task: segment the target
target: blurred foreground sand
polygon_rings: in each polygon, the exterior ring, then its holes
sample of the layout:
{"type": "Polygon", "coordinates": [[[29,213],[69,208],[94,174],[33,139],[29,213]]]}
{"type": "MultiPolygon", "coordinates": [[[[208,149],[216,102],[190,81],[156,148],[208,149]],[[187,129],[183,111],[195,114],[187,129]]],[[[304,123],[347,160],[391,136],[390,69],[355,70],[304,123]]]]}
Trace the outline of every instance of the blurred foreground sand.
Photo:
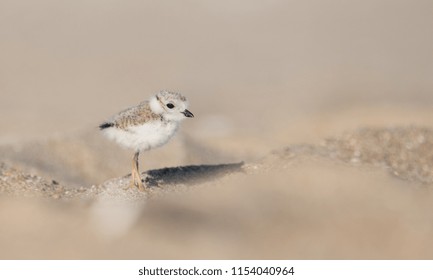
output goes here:
{"type": "MultiPolygon", "coordinates": [[[[432,258],[433,208],[431,186],[433,179],[433,130],[420,127],[396,127],[363,129],[345,134],[338,138],[326,139],[317,145],[307,144],[289,146],[273,152],[260,160],[236,164],[206,165],[189,165],[148,171],[148,190],[143,194],[134,189],[124,189],[129,183],[129,177],[114,178],[100,185],[76,187],[25,173],[3,163],[0,174],[1,208],[0,222],[2,226],[0,233],[1,258],[100,258],[105,259],[146,258],[264,258],[331,259],[358,258],[365,259],[432,258]]],[[[75,153],[85,157],[89,141],[78,139],[75,153]]],[[[72,168],[57,162],[58,166],[67,170],[72,168]]],[[[76,164],[75,169],[84,168],[76,164]]]]}
{"type": "Polygon", "coordinates": [[[229,1],[195,0],[176,1],[100,0],[72,1],[16,1],[2,0],[0,9],[0,259],[90,259],[203,258],[390,259],[433,259],[433,55],[433,2],[429,0],[352,0],[270,1],[248,0],[229,1]],[[178,90],[187,96],[195,118],[184,122],[175,138],[166,146],[141,155],[141,170],[147,170],[149,189],[144,193],[123,187],[128,183],[132,153],[121,149],[101,136],[96,127],[112,114],[140,102],[161,89],[178,90]]]}

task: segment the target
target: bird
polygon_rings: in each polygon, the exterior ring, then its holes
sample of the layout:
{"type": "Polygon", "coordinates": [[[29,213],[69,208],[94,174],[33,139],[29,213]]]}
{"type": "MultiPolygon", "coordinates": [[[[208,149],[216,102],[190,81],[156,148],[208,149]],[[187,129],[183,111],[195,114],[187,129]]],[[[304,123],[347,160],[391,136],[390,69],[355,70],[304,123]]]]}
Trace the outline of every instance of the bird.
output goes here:
{"type": "Polygon", "coordinates": [[[142,102],[135,106],[126,109],[113,116],[107,121],[99,125],[99,128],[106,137],[117,142],[120,146],[134,150],[134,154],[132,160],[132,166],[130,187],[136,187],[141,191],[145,191],[145,185],[142,180],[139,170],[139,156],[141,152],[147,151],[161,146],[167,143],[174,135],[178,129],[180,122],[185,119],[194,117],[193,113],[188,110],[188,101],[181,93],[163,90],[152,96],[149,100],[142,102]]]}

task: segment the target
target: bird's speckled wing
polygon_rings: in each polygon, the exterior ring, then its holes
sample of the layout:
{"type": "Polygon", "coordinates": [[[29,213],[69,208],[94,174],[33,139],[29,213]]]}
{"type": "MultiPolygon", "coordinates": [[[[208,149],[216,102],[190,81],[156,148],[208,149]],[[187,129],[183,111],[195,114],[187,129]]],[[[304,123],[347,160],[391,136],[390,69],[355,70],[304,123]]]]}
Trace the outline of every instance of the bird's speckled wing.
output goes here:
{"type": "Polygon", "coordinates": [[[110,127],[115,127],[124,130],[128,130],[128,127],[134,126],[158,120],[162,120],[162,116],[154,113],[151,109],[147,100],[138,105],[124,110],[120,112],[112,118],[112,120],[108,122],[101,125],[100,128],[102,129],[110,127]]]}

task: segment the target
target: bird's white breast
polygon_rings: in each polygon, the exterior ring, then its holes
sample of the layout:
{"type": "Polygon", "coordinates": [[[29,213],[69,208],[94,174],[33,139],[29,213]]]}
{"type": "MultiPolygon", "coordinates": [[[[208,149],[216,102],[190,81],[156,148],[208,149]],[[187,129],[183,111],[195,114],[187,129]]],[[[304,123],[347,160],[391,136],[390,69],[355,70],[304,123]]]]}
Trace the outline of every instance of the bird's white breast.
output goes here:
{"type": "Polygon", "coordinates": [[[137,150],[143,151],[158,147],[164,145],[173,136],[176,131],[178,127],[178,122],[160,122],[156,121],[134,126],[131,126],[124,130],[114,127],[106,129],[105,133],[107,137],[115,141],[121,145],[127,148],[131,148],[137,150]]]}

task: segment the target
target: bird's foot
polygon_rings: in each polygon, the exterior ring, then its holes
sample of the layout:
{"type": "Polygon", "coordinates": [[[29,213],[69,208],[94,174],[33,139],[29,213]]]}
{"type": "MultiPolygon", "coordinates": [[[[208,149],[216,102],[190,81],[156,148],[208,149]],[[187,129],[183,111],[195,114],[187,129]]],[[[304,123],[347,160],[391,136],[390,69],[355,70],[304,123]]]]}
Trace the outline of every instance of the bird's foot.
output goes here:
{"type": "Polygon", "coordinates": [[[140,191],[144,192],[145,190],[145,186],[142,181],[140,177],[139,180],[134,183],[136,184],[134,184],[140,191]]]}
{"type": "Polygon", "coordinates": [[[132,178],[129,185],[128,186],[124,188],[124,190],[128,190],[132,188],[139,188],[137,189],[144,192],[146,188],[146,187],[141,179],[142,178],[135,179],[137,178],[132,178]]]}

